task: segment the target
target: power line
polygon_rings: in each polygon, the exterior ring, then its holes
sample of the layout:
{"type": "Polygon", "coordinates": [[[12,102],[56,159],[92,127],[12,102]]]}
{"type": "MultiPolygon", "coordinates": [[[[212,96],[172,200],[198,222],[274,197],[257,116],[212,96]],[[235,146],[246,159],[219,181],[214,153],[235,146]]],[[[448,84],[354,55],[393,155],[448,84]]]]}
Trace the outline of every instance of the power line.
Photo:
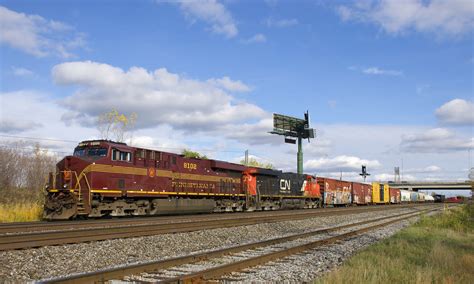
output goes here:
{"type": "MultiPolygon", "coordinates": [[[[33,146],[27,147],[21,147],[17,146],[5,145],[0,144],[1,149],[2,148],[6,148],[14,150],[16,149],[20,149],[27,150],[31,151],[31,152],[35,150],[36,148],[33,148],[33,146]]],[[[52,150],[48,148],[38,148],[39,150],[43,151],[47,151],[52,153],[65,154],[69,155],[72,153],[68,152],[52,150]]]]}
{"type": "MultiPolygon", "coordinates": [[[[74,143],[78,144],[80,141],[67,140],[59,139],[44,138],[36,137],[32,137],[20,136],[10,135],[0,134],[0,137],[19,139],[33,140],[44,141],[65,142],[70,143],[74,143]]],[[[193,148],[192,150],[205,152],[218,153],[242,153],[245,151],[241,150],[223,150],[205,149],[193,148]]],[[[152,150],[163,149],[172,150],[176,150],[181,151],[179,150],[187,149],[187,147],[179,147],[181,148],[175,147],[137,147],[140,148],[144,148],[152,150]]],[[[134,147],[136,146],[132,146],[130,147],[134,147]]]]}
{"type": "Polygon", "coordinates": [[[78,141],[66,140],[56,139],[46,138],[32,137],[16,136],[12,135],[8,135],[0,134],[0,137],[12,138],[19,139],[36,140],[52,141],[59,142],[77,143],[79,143],[78,141]]]}

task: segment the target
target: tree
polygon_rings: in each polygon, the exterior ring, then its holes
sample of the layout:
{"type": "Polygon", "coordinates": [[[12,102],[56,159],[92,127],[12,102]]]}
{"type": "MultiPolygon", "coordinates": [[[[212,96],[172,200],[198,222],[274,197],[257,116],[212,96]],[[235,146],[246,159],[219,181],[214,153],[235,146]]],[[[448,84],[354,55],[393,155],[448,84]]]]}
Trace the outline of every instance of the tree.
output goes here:
{"type": "Polygon", "coordinates": [[[182,153],[180,154],[184,155],[185,158],[190,158],[203,159],[207,159],[209,158],[205,155],[203,155],[198,152],[190,151],[192,150],[183,149],[182,153]]]}
{"type": "Polygon", "coordinates": [[[47,150],[41,148],[39,144],[32,145],[22,141],[8,145],[0,147],[0,204],[4,203],[33,201],[34,202],[42,202],[43,198],[43,192],[42,190],[49,172],[54,171],[58,158],[55,154],[51,153],[47,150]]]}
{"type": "Polygon", "coordinates": [[[137,113],[131,113],[128,117],[124,114],[120,114],[115,108],[110,111],[99,115],[97,123],[97,127],[100,133],[101,138],[108,140],[113,136],[114,140],[118,142],[122,142],[126,139],[127,133],[131,141],[133,134],[132,129],[133,131],[137,117],[137,113]]]}
{"type": "MultiPolygon", "coordinates": [[[[274,169],[274,166],[270,163],[262,163],[257,161],[257,159],[251,157],[248,162],[248,166],[252,167],[256,167],[270,169],[274,169]]],[[[245,160],[241,160],[240,163],[244,165],[245,165],[245,160]]]]}

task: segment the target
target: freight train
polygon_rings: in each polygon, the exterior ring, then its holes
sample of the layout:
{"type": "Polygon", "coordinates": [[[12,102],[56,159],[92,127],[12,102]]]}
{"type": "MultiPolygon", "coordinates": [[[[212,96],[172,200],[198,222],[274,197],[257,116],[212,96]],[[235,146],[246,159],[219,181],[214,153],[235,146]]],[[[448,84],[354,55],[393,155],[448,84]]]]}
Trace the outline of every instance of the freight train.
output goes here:
{"type": "Polygon", "coordinates": [[[377,183],[367,184],[343,181],[304,174],[288,173],[277,170],[252,167],[217,160],[188,158],[178,154],[129,146],[125,144],[106,140],[92,140],[79,143],[72,156],[67,156],[58,162],[56,172],[50,173],[45,187],[46,197],[44,208],[44,220],[62,220],[78,218],[98,218],[108,216],[139,216],[188,213],[224,212],[266,210],[316,208],[330,206],[339,206],[400,203],[404,201],[399,190],[389,188],[388,184],[377,183]]]}

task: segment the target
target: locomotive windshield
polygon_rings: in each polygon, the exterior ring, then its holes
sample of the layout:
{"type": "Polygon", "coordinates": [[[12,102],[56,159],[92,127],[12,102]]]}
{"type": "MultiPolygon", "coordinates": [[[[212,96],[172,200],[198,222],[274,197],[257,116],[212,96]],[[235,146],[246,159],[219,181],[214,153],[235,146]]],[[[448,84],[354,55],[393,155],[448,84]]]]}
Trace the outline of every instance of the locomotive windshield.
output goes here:
{"type": "Polygon", "coordinates": [[[75,150],[73,155],[77,157],[91,157],[96,158],[103,157],[107,156],[107,148],[96,148],[98,147],[91,148],[77,147],[75,150]]]}

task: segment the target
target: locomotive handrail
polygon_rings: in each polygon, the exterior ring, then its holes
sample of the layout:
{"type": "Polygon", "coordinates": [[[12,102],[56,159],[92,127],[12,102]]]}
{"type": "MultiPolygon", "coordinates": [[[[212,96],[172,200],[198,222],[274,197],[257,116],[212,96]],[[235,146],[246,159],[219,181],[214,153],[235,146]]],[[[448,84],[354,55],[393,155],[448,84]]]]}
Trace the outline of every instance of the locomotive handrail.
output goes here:
{"type": "Polygon", "coordinates": [[[82,198],[81,192],[82,194],[82,188],[80,182],[82,179],[83,177],[89,191],[88,198],[89,204],[91,204],[91,187],[86,175],[86,174],[90,172],[90,166],[89,164],[79,175],[78,177],[76,170],[74,172],[76,179],[76,183],[75,188],[78,187],[79,191],[79,196],[82,198]]]}
{"type": "Polygon", "coordinates": [[[68,180],[69,188],[67,189],[74,191],[78,190],[77,191],[78,196],[82,201],[82,188],[81,181],[83,178],[87,186],[87,189],[89,189],[89,194],[88,199],[90,205],[91,199],[91,195],[90,193],[91,187],[86,174],[90,172],[90,171],[89,167],[87,167],[78,175],[76,171],[67,170],[58,172],[54,174],[52,189],[59,189],[56,187],[57,183],[57,179],[56,177],[60,175],[65,176],[69,174],[73,174],[75,178],[69,178],[68,180]],[[75,180],[74,187],[73,185],[73,181],[75,180]]]}

